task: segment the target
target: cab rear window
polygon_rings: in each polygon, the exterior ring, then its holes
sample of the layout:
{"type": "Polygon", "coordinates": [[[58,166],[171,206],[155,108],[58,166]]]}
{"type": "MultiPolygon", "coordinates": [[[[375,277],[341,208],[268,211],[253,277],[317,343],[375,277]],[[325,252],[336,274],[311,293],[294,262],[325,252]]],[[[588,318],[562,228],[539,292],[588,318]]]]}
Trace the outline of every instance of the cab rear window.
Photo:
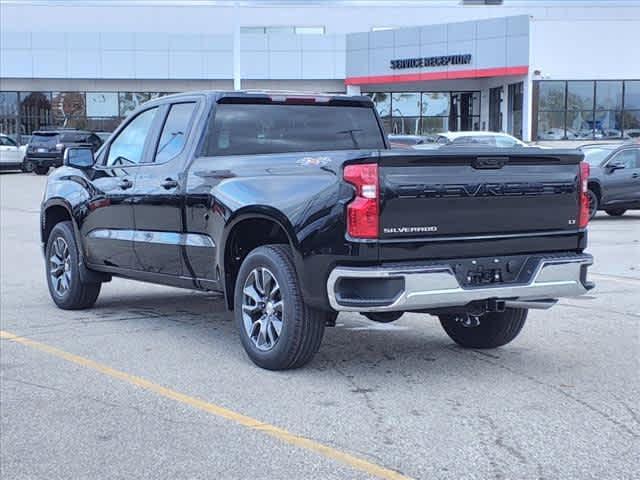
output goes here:
{"type": "Polygon", "coordinates": [[[203,154],[208,156],[227,155],[242,155],[330,150],[363,149],[384,149],[383,135],[379,127],[373,108],[352,106],[336,106],[253,104],[218,104],[213,119],[209,124],[203,154]]]}

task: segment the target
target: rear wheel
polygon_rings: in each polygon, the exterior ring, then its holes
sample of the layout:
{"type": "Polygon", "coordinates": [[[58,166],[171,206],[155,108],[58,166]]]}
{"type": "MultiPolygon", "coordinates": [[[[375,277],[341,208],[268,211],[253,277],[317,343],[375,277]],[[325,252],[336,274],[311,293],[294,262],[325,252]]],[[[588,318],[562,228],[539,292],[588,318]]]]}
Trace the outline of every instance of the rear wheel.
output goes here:
{"type": "Polygon", "coordinates": [[[34,165],[32,161],[28,160],[23,160],[22,167],[21,165],[21,170],[26,173],[30,173],[34,171],[34,165]]]}
{"type": "Polygon", "coordinates": [[[54,226],[48,238],[46,250],[46,268],[47,280],[50,294],[54,302],[59,308],[72,310],[89,308],[96,302],[101,288],[101,283],[85,283],[81,281],[78,248],[75,241],[75,236],[71,222],[65,221],[54,226]]]}
{"type": "Polygon", "coordinates": [[[525,325],[528,309],[513,309],[509,308],[502,312],[491,312],[478,316],[467,314],[440,315],[441,325],[450,338],[463,347],[483,349],[503,346],[515,339],[525,325]]]}
{"type": "Polygon", "coordinates": [[[327,320],[326,313],[312,308],[305,304],[299,286],[290,248],[283,245],[268,245],[256,248],[247,255],[239,270],[235,287],[234,302],[235,318],[243,347],[253,362],[260,367],[271,370],[281,370],[301,367],[310,361],[320,346],[327,320]]]}
{"type": "Polygon", "coordinates": [[[608,215],[611,216],[617,217],[618,216],[622,216],[626,211],[626,209],[607,209],[609,210],[605,210],[608,215]]]}
{"type": "Polygon", "coordinates": [[[589,189],[588,191],[587,189],[587,194],[589,210],[589,218],[592,219],[596,214],[598,210],[599,206],[599,199],[597,195],[593,190],[589,189]]]}
{"type": "Polygon", "coordinates": [[[37,175],[46,175],[49,171],[49,167],[45,166],[36,166],[35,165],[34,170],[37,175]]]}

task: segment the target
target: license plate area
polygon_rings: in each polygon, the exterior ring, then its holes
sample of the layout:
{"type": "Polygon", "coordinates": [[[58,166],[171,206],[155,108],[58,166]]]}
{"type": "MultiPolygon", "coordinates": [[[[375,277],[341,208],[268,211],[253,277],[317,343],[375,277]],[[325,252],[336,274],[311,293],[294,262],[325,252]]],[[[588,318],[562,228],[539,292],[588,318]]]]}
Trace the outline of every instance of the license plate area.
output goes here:
{"type": "Polygon", "coordinates": [[[538,257],[522,256],[498,256],[494,257],[486,257],[470,259],[461,259],[451,263],[450,265],[455,274],[459,284],[465,288],[472,288],[476,287],[480,288],[493,285],[516,284],[525,284],[529,282],[535,271],[539,262],[538,257]]]}

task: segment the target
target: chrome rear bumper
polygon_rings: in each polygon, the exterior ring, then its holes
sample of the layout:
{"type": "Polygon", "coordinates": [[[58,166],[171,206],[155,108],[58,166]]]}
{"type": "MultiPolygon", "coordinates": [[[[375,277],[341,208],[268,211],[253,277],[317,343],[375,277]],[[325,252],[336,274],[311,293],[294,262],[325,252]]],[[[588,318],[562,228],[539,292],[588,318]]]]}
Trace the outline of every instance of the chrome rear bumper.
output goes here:
{"type": "Polygon", "coordinates": [[[584,294],[594,286],[586,280],[586,268],[594,263],[592,256],[587,254],[541,257],[528,282],[523,284],[491,284],[484,286],[463,287],[449,265],[374,267],[336,267],[329,276],[327,283],[328,298],[332,308],[337,311],[375,312],[424,310],[464,306],[471,302],[493,299],[506,301],[507,306],[520,305],[527,308],[547,308],[554,303],[547,300],[565,297],[572,297],[584,294]],[[376,280],[387,279],[392,280],[395,286],[389,292],[376,298],[355,298],[351,287],[352,298],[345,298],[341,293],[341,282],[345,279],[376,280]]]}

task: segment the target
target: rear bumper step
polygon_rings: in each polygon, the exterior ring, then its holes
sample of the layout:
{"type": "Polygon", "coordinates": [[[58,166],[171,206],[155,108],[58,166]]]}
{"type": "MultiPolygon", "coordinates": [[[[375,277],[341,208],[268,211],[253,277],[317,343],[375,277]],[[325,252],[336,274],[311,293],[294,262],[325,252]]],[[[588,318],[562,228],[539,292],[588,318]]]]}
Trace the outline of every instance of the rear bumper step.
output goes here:
{"type": "Polygon", "coordinates": [[[593,288],[593,283],[586,281],[586,268],[594,263],[592,256],[587,254],[573,254],[575,255],[540,257],[529,281],[525,283],[508,283],[466,287],[461,285],[450,265],[371,267],[336,267],[329,276],[327,283],[327,292],[331,307],[337,311],[375,312],[425,310],[464,306],[472,302],[493,299],[504,300],[507,307],[522,308],[549,308],[555,303],[554,299],[579,296],[593,288]]]}

